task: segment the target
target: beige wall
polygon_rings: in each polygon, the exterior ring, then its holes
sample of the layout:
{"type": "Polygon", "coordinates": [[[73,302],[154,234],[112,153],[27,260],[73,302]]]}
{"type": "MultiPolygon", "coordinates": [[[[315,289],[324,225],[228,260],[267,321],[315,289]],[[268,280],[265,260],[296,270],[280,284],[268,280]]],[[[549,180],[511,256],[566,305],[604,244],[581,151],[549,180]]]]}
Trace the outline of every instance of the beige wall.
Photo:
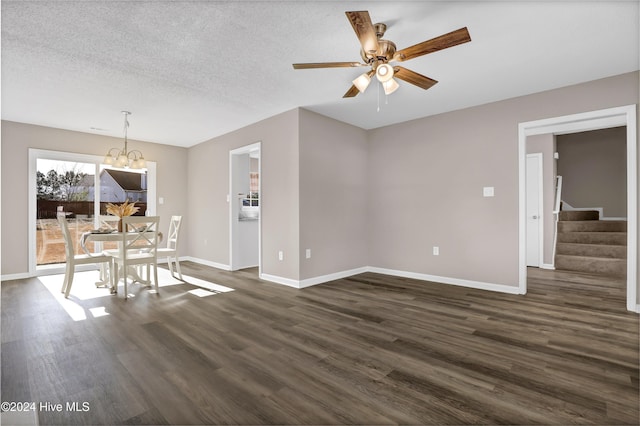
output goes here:
{"type": "Polygon", "coordinates": [[[543,240],[544,244],[543,249],[543,263],[549,265],[553,265],[553,255],[555,220],[553,213],[555,198],[556,159],[554,159],[555,145],[555,137],[551,134],[541,134],[543,135],[528,136],[526,142],[526,148],[527,154],[532,153],[541,153],[543,157],[543,217],[544,235],[543,240]]]}
{"type": "Polygon", "coordinates": [[[579,208],[592,207],[603,207],[603,213],[605,217],[627,217],[626,188],[626,155],[626,126],[557,136],[557,149],[560,155],[558,162],[558,174],[562,175],[564,180],[563,199],[573,207],[579,208]]]}
{"type": "MultiPolygon", "coordinates": [[[[1,204],[2,248],[1,275],[24,274],[28,273],[28,194],[29,172],[28,161],[30,148],[46,150],[70,152],[103,156],[110,147],[122,147],[123,139],[6,121],[2,121],[1,137],[2,160],[1,177],[1,204]]],[[[186,215],[187,196],[186,189],[187,183],[184,171],[187,166],[187,149],[178,147],[129,140],[129,148],[143,151],[146,160],[157,162],[157,197],[164,197],[164,205],[157,205],[157,213],[163,218],[168,218],[172,215],[186,215]]],[[[168,219],[161,224],[161,229],[168,230],[168,219]]],[[[183,244],[188,245],[188,237],[184,236],[183,244]]],[[[185,225],[190,221],[186,217],[185,225]]]]}
{"type": "Polygon", "coordinates": [[[190,226],[188,227],[189,243],[187,254],[195,258],[224,266],[229,266],[229,205],[227,201],[229,190],[229,151],[261,141],[261,184],[262,268],[262,273],[294,280],[299,280],[299,193],[298,110],[294,109],[200,144],[189,149],[187,174],[189,197],[190,226]],[[284,251],[284,260],[278,261],[278,251],[284,251]]]}
{"type": "Polygon", "coordinates": [[[638,103],[638,72],[627,74],[430,117],[370,131],[370,229],[371,235],[370,264],[386,268],[512,286],[518,286],[518,123],[638,103]],[[482,186],[495,186],[495,198],[482,198],[482,186]],[[440,246],[440,256],[431,255],[432,246],[440,246]]]}
{"type": "Polygon", "coordinates": [[[300,279],[306,279],[368,266],[367,221],[369,214],[367,207],[367,164],[368,158],[367,131],[306,110],[300,109],[300,279]],[[311,258],[306,260],[305,249],[311,249],[311,258]]]}

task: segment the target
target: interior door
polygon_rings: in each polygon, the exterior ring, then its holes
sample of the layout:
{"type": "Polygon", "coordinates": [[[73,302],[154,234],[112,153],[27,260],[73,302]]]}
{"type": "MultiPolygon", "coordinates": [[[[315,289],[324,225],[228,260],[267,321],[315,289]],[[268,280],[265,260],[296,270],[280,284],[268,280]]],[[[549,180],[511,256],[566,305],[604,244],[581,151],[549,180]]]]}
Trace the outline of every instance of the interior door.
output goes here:
{"type": "Polygon", "coordinates": [[[527,217],[526,226],[526,240],[527,254],[526,256],[527,266],[539,267],[542,260],[542,220],[541,216],[542,212],[542,153],[536,153],[534,154],[527,154],[526,159],[526,213],[527,217]]]}

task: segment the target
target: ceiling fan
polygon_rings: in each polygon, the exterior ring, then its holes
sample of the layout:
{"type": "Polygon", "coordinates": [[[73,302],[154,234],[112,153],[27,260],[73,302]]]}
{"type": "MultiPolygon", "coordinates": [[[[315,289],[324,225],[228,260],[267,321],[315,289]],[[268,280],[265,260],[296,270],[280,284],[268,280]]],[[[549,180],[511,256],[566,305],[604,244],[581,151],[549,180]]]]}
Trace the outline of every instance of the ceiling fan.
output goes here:
{"type": "Polygon", "coordinates": [[[367,88],[374,74],[382,84],[386,95],[393,93],[400,86],[393,78],[393,76],[426,90],[433,86],[437,81],[401,66],[391,66],[388,62],[401,62],[471,41],[470,36],[466,27],[451,32],[397,51],[396,45],[391,41],[382,39],[387,28],[384,23],[372,24],[368,11],[347,11],[346,14],[361,44],[361,56],[364,63],[354,62],[297,63],[292,65],[294,69],[303,69],[370,66],[371,70],[364,73],[354,80],[353,84],[343,97],[353,97],[367,88]]]}

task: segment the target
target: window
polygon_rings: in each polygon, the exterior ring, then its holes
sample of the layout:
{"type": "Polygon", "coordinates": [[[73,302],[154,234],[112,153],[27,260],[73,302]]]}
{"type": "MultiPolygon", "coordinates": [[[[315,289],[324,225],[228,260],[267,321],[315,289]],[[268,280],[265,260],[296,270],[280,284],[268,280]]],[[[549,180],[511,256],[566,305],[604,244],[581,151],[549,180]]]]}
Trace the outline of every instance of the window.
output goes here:
{"type": "MultiPolygon", "coordinates": [[[[100,227],[99,216],[106,214],[106,206],[109,202],[120,203],[126,200],[133,201],[140,207],[139,215],[153,214],[155,209],[155,163],[148,163],[147,171],[110,168],[101,164],[102,157],[31,149],[30,156],[30,273],[45,269],[60,269],[65,260],[64,242],[57,218],[58,214],[63,214],[68,222],[75,247],[75,253],[82,253],[81,241],[83,233],[100,227]]],[[[97,248],[89,245],[87,250],[94,250],[97,248]]]]}

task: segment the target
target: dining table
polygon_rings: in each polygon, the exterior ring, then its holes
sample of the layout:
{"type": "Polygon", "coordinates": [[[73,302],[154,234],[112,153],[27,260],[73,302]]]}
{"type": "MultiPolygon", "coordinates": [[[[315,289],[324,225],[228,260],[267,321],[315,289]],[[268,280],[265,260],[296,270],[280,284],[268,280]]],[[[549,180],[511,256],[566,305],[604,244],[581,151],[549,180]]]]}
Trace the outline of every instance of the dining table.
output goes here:
{"type": "MultiPolygon", "coordinates": [[[[115,229],[98,229],[82,233],[80,241],[82,250],[91,257],[99,253],[89,251],[86,245],[90,242],[95,242],[99,243],[110,242],[122,243],[123,239],[123,232],[115,229]]],[[[103,262],[100,266],[100,280],[95,283],[97,287],[102,287],[111,288],[112,294],[116,289],[111,287],[108,268],[107,269],[103,262]]],[[[127,269],[127,276],[131,278],[134,282],[138,282],[146,286],[151,285],[150,278],[145,279],[140,276],[138,269],[130,265],[127,269]]],[[[162,232],[158,232],[158,243],[162,242],[163,236],[162,232]]],[[[127,232],[133,238],[140,234],[134,232],[127,232]]]]}

